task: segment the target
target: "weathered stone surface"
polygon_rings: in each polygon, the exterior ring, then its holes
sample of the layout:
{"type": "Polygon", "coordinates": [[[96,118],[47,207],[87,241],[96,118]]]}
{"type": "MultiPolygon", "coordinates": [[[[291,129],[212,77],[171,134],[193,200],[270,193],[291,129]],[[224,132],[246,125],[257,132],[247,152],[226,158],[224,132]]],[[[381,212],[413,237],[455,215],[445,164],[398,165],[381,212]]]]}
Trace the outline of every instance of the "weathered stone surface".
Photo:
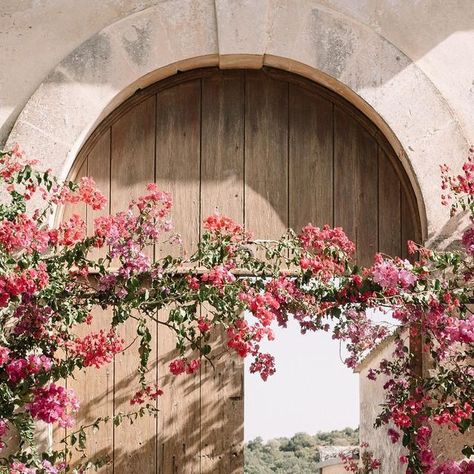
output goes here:
{"type": "MultiPolygon", "coordinates": [[[[410,174],[415,189],[418,194],[421,215],[425,217],[425,236],[435,242],[444,240],[443,226],[448,217],[446,210],[440,207],[436,188],[431,184],[438,180],[438,167],[433,165],[432,157],[436,155],[438,162],[449,161],[455,168],[461,163],[467,151],[467,138],[472,134],[461,124],[458,113],[450,107],[446,99],[412,59],[383,36],[384,28],[390,30],[386,12],[381,13],[371,0],[351,11],[347,2],[318,2],[314,0],[170,0],[150,3],[145,8],[114,23],[94,34],[64,58],[57,68],[50,73],[26,105],[8,142],[22,140],[19,129],[37,128],[41,134],[65,145],[67,157],[58,155],[45,157],[62,174],[71,157],[101,118],[136,90],[180,70],[217,65],[224,67],[258,67],[270,65],[294,71],[321,82],[346,97],[373,119],[390,140],[410,174]]],[[[9,18],[20,13],[10,5],[5,17],[9,18]]],[[[457,22],[450,19],[451,30],[457,22]]],[[[50,9],[58,5],[52,1],[50,9]]],[[[467,18],[472,13],[468,7],[467,18]]]]}
{"type": "Polygon", "coordinates": [[[401,444],[394,445],[386,434],[388,427],[384,426],[379,429],[374,429],[374,423],[380,411],[380,404],[384,403],[384,391],[383,386],[387,379],[381,376],[374,381],[367,378],[370,368],[377,367],[383,359],[392,360],[392,356],[393,348],[392,339],[388,338],[369,354],[356,370],[359,374],[360,412],[360,439],[369,444],[368,449],[373,452],[375,458],[381,460],[382,466],[380,469],[380,474],[398,474],[403,472],[403,466],[399,461],[400,456],[406,454],[404,449],[401,444]]]}
{"type": "Polygon", "coordinates": [[[239,55],[238,60],[239,67],[260,68],[263,64],[263,56],[265,52],[268,39],[268,20],[270,9],[270,0],[261,0],[257,2],[253,0],[216,0],[217,28],[219,45],[220,63],[220,68],[234,68],[237,61],[233,55],[239,55]]]}

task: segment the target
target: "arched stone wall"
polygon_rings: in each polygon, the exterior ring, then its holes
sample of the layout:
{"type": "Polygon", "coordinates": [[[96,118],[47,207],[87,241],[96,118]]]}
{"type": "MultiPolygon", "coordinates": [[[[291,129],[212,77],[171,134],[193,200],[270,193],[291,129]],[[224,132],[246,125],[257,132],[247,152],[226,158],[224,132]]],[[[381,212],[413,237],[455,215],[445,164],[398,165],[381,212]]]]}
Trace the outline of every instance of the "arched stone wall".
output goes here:
{"type": "Polygon", "coordinates": [[[298,73],[320,83],[344,96],[368,116],[384,133],[397,153],[409,175],[417,195],[420,214],[423,221],[424,238],[441,239],[448,214],[439,203],[437,188],[438,168],[432,163],[448,161],[453,165],[460,163],[466,154],[467,146],[461,127],[439,92],[421,70],[393,45],[373,30],[349,17],[312,0],[242,0],[233,2],[221,0],[175,0],[159,3],[110,25],[89,39],[64,59],[48,76],[32,96],[21,113],[6,144],[20,143],[27,152],[61,175],[66,176],[80,148],[97,124],[112,110],[137,90],[165,77],[196,67],[217,66],[224,68],[259,68],[266,65],[298,73]]]}

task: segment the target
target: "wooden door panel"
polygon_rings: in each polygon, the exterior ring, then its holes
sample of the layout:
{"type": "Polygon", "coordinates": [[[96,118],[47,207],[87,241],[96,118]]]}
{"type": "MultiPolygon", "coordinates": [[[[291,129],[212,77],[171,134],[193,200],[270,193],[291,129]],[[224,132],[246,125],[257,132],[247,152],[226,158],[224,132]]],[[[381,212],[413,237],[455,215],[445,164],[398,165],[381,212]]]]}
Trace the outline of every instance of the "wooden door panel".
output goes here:
{"type": "Polygon", "coordinates": [[[379,228],[378,232],[379,240],[379,251],[389,255],[402,255],[401,220],[401,185],[393,166],[385,152],[379,148],[378,173],[379,197],[378,202],[379,228]]]}
{"type": "MultiPolygon", "coordinates": [[[[358,263],[369,265],[376,251],[406,255],[406,239],[420,240],[419,220],[415,213],[416,201],[396,156],[371,123],[345,101],[314,83],[277,71],[190,71],[162,82],[136,94],[107,118],[85,145],[78,158],[83,165],[75,176],[92,175],[110,200],[109,211],[123,210],[130,200],[143,192],[146,184],[155,181],[161,189],[173,193],[173,223],[185,243],[182,251],[189,253],[194,250],[202,232],[202,218],[217,211],[230,216],[264,239],[279,237],[289,225],[298,231],[305,223],[341,225],[358,245],[358,263]]],[[[132,472],[170,474],[207,473],[236,474],[243,471],[243,363],[225,352],[224,332],[213,334],[212,345],[222,348],[214,370],[204,361],[200,373],[191,377],[172,377],[168,372],[168,364],[176,355],[173,335],[164,328],[152,326],[156,344],[149,378],[162,384],[165,393],[158,401],[158,419],[144,419],[132,426],[102,429],[91,444],[90,453],[99,454],[113,450],[113,463],[100,472],[123,474],[132,472]]],[[[72,384],[85,404],[79,420],[130,410],[129,400],[137,388],[137,356],[133,349],[129,353],[117,356],[114,365],[93,374],[83,373],[72,384]]],[[[151,257],[177,251],[174,246],[161,245],[148,251],[151,257]]],[[[98,329],[106,326],[111,314],[98,311],[94,323],[98,329]]],[[[127,341],[135,334],[135,324],[131,321],[120,330],[127,341]]],[[[90,232],[96,214],[83,212],[90,232]]],[[[158,318],[167,319],[165,311],[158,318]]],[[[63,219],[71,212],[66,208],[63,219]]]]}
{"type": "Polygon", "coordinates": [[[326,224],[333,225],[333,185],[327,185],[333,182],[333,105],[330,101],[290,83],[289,104],[290,108],[289,127],[289,219],[290,227],[297,231],[310,222],[320,227],[326,224]]]}
{"type": "MultiPolygon", "coordinates": [[[[155,97],[150,97],[126,113],[111,128],[111,181],[110,186],[111,200],[110,204],[112,213],[126,209],[130,200],[135,199],[142,194],[148,182],[153,181],[154,171],[155,143],[154,135],[155,125],[155,97]]],[[[139,418],[132,426],[127,421],[114,428],[114,472],[139,472],[150,473],[155,472],[157,447],[156,438],[156,420],[152,417],[139,418]]],[[[138,347],[135,343],[126,354],[116,354],[114,362],[114,399],[113,408],[114,414],[131,411],[130,398],[140,388],[137,375],[138,357],[138,347]]],[[[119,333],[128,345],[135,339],[137,322],[130,318],[120,329],[119,333]]],[[[147,375],[152,383],[156,379],[156,364],[147,375]]],[[[156,324],[148,323],[153,337],[156,341],[156,324]]],[[[148,256],[153,257],[153,248],[147,250],[148,256]]],[[[156,352],[151,355],[151,360],[156,357],[156,352]]]]}
{"type": "Polygon", "coordinates": [[[335,225],[343,227],[347,234],[355,243],[357,248],[356,257],[358,262],[363,265],[371,265],[373,256],[378,248],[378,211],[377,207],[378,195],[378,147],[376,142],[355,118],[351,116],[339,107],[334,108],[334,175],[335,225]]]}
{"type": "MultiPolygon", "coordinates": [[[[244,221],[244,98],[245,77],[243,73],[228,73],[215,77],[204,78],[202,82],[202,149],[201,214],[203,218],[216,212],[229,216],[242,225],[244,221]]],[[[241,472],[242,463],[243,415],[243,385],[242,378],[243,362],[230,354],[224,353],[214,361],[215,369],[204,359],[201,372],[201,473],[237,474],[241,472]]],[[[211,344],[217,350],[225,347],[225,331],[221,330],[212,335],[211,344]]],[[[203,317],[207,315],[205,306],[202,310],[203,317]]]]}
{"type": "MultiPolygon", "coordinates": [[[[197,80],[188,82],[160,92],[157,96],[156,153],[156,182],[160,188],[172,194],[174,203],[172,212],[173,232],[179,233],[183,241],[183,251],[188,254],[195,250],[199,239],[200,207],[200,156],[201,126],[200,122],[201,106],[201,81],[197,80]]],[[[165,393],[159,398],[158,433],[158,452],[159,474],[191,473],[200,473],[200,421],[200,373],[189,376],[173,377],[168,370],[169,362],[180,355],[175,349],[174,337],[170,330],[159,324],[157,345],[158,355],[158,381],[165,393]]],[[[169,254],[174,247],[166,245],[159,249],[159,254],[169,254]]],[[[166,321],[168,312],[161,311],[158,319],[166,321]]]]}
{"type": "Polygon", "coordinates": [[[245,225],[260,239],[271,239],[280,236],[288,228],[288,83],[262,76],[258,73],[248,72],[246,83],[245,116],[245,225]]]}

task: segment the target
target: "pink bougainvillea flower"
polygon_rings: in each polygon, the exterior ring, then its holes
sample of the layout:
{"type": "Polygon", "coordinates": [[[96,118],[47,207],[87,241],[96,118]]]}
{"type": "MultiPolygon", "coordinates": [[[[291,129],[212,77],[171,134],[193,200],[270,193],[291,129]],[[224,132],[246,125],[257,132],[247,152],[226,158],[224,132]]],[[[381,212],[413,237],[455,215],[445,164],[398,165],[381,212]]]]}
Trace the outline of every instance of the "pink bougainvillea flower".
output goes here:
{"type": "Polygon", "coordinates": [[[206,319],[201,317],[199,319],[197,324],[199,329],[201,333],[205,334],[206,333],[210,330],[211,325],[210,321],[206,319]]]}
{"type": "Polygon", "coordinates": [[[184,373],[186,370],[186,360],[183,358],[179,359],[177,359],[173,361],[169,364],[169,368],[170,372],[174,375],[178,375],[184,373]]]}
{"type": "Polygon", "coordinates": [[[102,365],[110,363],[113,359],[114,355],[119,353],[123,350],[125,341],[117,335],[116,331],[112,327],[108,332],[101,330],[96,333],[91,333],[83,338],[76,338],[74,342],[70,347],[74,355],[82,359],[84,367],[94,366],[99,369],[102,365]]]}
{"type": "Polygon", "coordinates": [[[2,418],[0,418],[0,450],[4,448],[5,447],[5,443],[3,440],[5,436],[8,432],[9,428],[8,427],[8,422],[6,419],[2,418]]]}
{"type": "Polygon", "coordinates": [[[70,415],[76,413],[79,409],[79,403],[74,391],[52,383],[47,386],[34,389],[33,394],[33,400],[25,406],[34,419],[42,420],[47,423],[57,423],[62,427],[71,427],[74,423],[74,418],[70,415]]]}
{"type": "Polygon", "coordinates": [[[156,384],[152,385],[149,385],[142,389],[136,392],[130,401],[130,405],[136,405],[143,404],[148,401],[153,401],[155,400],[164,393],[162,389],[156,384]]]}
{"type": "Polygon", "coordinates": [[[474,227],[471,227],[465,231],[462,237],[462,243],[468,254],[473,255],[474,255],[474,227]]]}
{"type": "Polygon", "coordinates": [[[9,358],[10,351],[11,350],[6,347],[0,346],[0,366],[4,365],[9,361],[10,357],[9,358]]]}

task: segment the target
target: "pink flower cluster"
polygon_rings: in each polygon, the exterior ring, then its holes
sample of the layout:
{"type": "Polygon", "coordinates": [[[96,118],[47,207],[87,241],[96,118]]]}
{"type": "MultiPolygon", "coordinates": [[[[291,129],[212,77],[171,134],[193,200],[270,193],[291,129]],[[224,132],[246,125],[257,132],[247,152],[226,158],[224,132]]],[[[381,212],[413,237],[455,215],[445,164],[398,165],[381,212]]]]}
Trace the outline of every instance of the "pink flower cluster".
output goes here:
{"type": "Polygon", "coordinates": [[[0,418],[0,450],[1,450],[5,447],[5,443],[3,440],[8,431],[8,422],[6,419],[2,418],[0,418]]]}
{"type": "Polygon", "coordinates": [[[250,364],[250,373],[260,373],[261,378],[265,381],[267,380],[269,376],[273,375],[276,371],[275,364],[275,360],[273,356],[267,353],[258,353],[255,357],[254,361],[250,364]]]}
{"type": "Polygon", "coordinates": [[[415,418],[422,410],[425,404],[429,399],[423,394],[421,390],[418,390],[413,396],[403,402],[399,402],[391,411],[391,418],[396,426],[403,429],[412,426],[413,422],[415,418]]]}
{"type": "Polygon", "coordinates": [[[124,340],[118,336],[115,330],[112,328],[107,332],[101,330],[96,333],[91,333],[83,338],[76,338],[70,348],[75,356],[81,358],[84,367],[94,366],[98,369],[103,365],[111,362],[115,354],[120,353],[124,347],[124,340]]]}
{"type": "Polygon", "coordinates": [[[232,240],[247,240],[251,238],[251,236],[249,233],[245,233],[243,227],[235,222],[234,220],[228,217],[215,213],[215,214],[207,217],[203,222],[204,229],[212,233],[220,234],[222,236],[226,236],[231,237],[232,240]]]}
{"type": "Polygon", "coordinates": [[[94,220],[94,235],[97,247],[107,244],[110,248],[109,253],[110,258],[118,258],[122,264],[118,273],[126,279],[134,273],[145,272],[151,270],[151,262],[144,250],[147,245],[153,245],[161,234],[171,230],[171,223],[166,218],[170,211],[172,204],[171,195],[157,190],[156,184],[152,183],[147,186],[148,193],[132,202],[126,212],[120,212],[115,215],[100,216],[94,220]]]}
{"type": "Polygon", "coordinates": [[[467,160],[463,165],[463,173],[456,176],[449,176],[450,168],[445,164],[441,166],[442,181],[441,186],[443,191],[447,192],[441,196],[443,205],[448,205],[448,201],[452,198],[451,192],[457,195],[465,194],[469,196],[474,195],[474,148],[470,148],[467,160]]]}
{"type": "Polygon", "coordinates": [[[156,384],[152,385],[149,385],[142,389],[136,392],[130,402],[131,405],[143,404],[147,401],[153,401],[155,400],[164,393],[162,389],[156,384]]]}
{"type": "Polygon", "coordinates": [[[332,228],[326,225],[321,229],[310,224],[303,228],[299,236],[299,240],[303,249],[307,253],[300,258],[300,265],[303,270],[310,270],[312,274],[325,281],[344,272],[346,262],[352,259],[355,252],[355,245],[349,240],[347,236],[341,228],[332,228]]]}
{"type": "Polygon", "coordinates": [[[77,214],[73,214],[69,219],[61,224],[57,230],[52,230],[50,233],[52,244],[54,245],[58,244],[64,246],[71,246],[82,240],[86,235],[86,227],[85,223],[81,217],[77,214]]]}
{"type": "Polygon", "coordinates": [[[2,156],[0,156],[0,176],[8,183],[12,183],[12,178],[14,174],[22,170],[28,165],[33,165],[38,162],[34,160],[30,160],[26,159],[23,152],[20,148],[18,144],[15,144],[10,153],[5,154],[2,156]]]}
{"type": "Polygon", "coordinates": [[[97,217],[94,221],[94,236],[99,239],[101,243],[105,241],[106,245],[115,246],[122,239],[127,239],[131,237],[131,232],[136,224],[138,219],[130,212],[120,212],[115,215],[108,215],[97,217]]]}
{"type": "Polygon", "coordinates": [[[227,346],[232,349],[235,350],[240,357],[246,357],[251,351],[252,346],[249,341],[251,336],[250,337],[249,327],[248,323],[244,319],[240,319],[235,322],[234,326],[229,327],[227,330],[227,346]]]}
{"type": "Polygon", "coordinates": [[[107,201],[104,195],[96,188],[96,184],[93,178],[89,177],[82,177],[76,190],[72,190],[67,185],[59,189],[56,196],[52,198],[54,203],[61,204],[72,204],[83,203],[93,208],[91,209],[98,210],[103,209],[107,201]]]}
{"type": "Polygon", "coordinates": [[[392,443],[394,444],[398,442],[400,438],[400,433],[393,429],[394,428],[389,428],[387,432],[388,435],[391,440],[392,443]]]}
{"type": "Polygon", "coordinates": [[[149,183],[146,187],[148,193],[138,198],[136,205],[141,212],[145,211],[151,212],[155,218],[161,219],[168,215],[172,207],[173,203],[171,194],[166,192],[160,191],[155,183],[149,183]]]}
{"type": "Polygon", "coordinates": [[[210,330],[212,322],[209,320],[205,318],[201,317],[200,319],[199,317],[197,324],[198,328],[202,334],[204,334],[208,332],[210,330]]]}
{"type": "Polygon", "coordinates": [[[261,293],[248,292],[246,293],[240,293],[239,299],[247,305],[247,307],[263,326],[267,327],[273,322],[277,315],[277,311],[280,307],[280,303],[278,301],[271,293],[267,292],[261,293]]]}
{"type": "Polygon", "coordinates": [[[35,468],[28,468],[26,464],[19,462],[13,462],[10,466],[9,470],[9,474],[37,474],[37,469],[35,468]]]}
{"type": "Polygon", "coordinates": [[[449,428],[455,431],[458,430],[458,426],[463,420],[467,419],[467,420],[471,419],[473,411],[472,405],[466,402],[463,406],[456,405],[444,410],[440,413],[432,417],[436,423],[440,425],[447,424],[449,428]]]}
{"type": "Polygon", "coordinates": [[[48,357],[44,355],[38,355],[32,354],[24,358],[12,359],[5,367],[5,371],[8,376],[8,380],[13,383],[17,383],[29,376],[38,374],[41,371],[48,372],[52,366],[52,360],[48,357]]]}
{"type": "Polygon", "coordinates": [[[201,276],[201,281],[205,283],[209,283],[220,290],[222,290],[226,284],[233,283],[236,278],[231,272],[232,265],[218,265],[210,270],[209,272],[205,273],[201,276]]]}
{"type": "Polygon", "coordinates": [[[413,273],[411,264],[407,261],[384,260],[379,254],[376,258],[376,262],[372,268],[373,280],[385,289],[394,289],[400,287],[406,289],[415,284],[417,280],[417,276],[413,273]]]}
{"type": "Polygon", "coordinates": [[[449,323],[446,328],[446,333],[451,341],[455,342],[459,342],[467,344],[471,344],[474,343],[474,315],[470,315],[468,319],[461,319],[453,317],[448,319],[449,323]]]}
{"type": "Polygon", "coordinates": [[[49,277],[46,266],[43,262],[39,262],[36,268],[28,268],[20,273],[11,273],[0,277],[0,307],[7,307],[11,299],[20,295],[32,296],[42,289],[46,287],[49,282],[49,277]]]}
{"type": "Polygon", "coordinates": [[[0,225],[0,243],[8,253],[23,251],[30,253],[36,251],[40,253],[44,253],[48,247],[50,239],[49,231],[38,228],[37,223],[25,214],[20,214],[12,221],[4,219],[0,225]]]}
{"type": "Polygon", "coordinates": [[[464,233],[462,237],[462,243],[466,251],[469,255],[474,256],[474,227],[469,227],[464,233]]]}
{"type": "Polygon", "coordinates": [[[239,319],[232,326],[227,329],[227,346],[235,351],[241,357],[245,357],[250,354],[255,358],[251,365],[250,369],[252,373],[259,373],[264,381],[271,375],[275,374],[274,358],[269,354],[265,354],[260,352],[259,342],[265,337],[269,340],[274,340],[274,332],[268,327],[262,326],[260,322],[254,325],[249,325],[247,321],[243,319],[239,319]]]}
{"type": "Polygon", "coordinates": [[[10,355],[10,349],[6,348],[8,347],[0,346],[0,366],[2,366],[7,363],[10,359],[9,353],[10,355]]]}
{"type": "Polygon", "coordinates": [[[459,462],[451,461],[446,462],[435,468],[429,474],[474,474],[474,460],[464,460],[459,462]]]}
{"type": "Polygon", "coordinates": [[[199,359],[194,359],[189,361],[185,358],[174,359],[169,365],[170,372],[174,375],[179,375],[183,373],[189,374],[189,375],[194,373],[200,368],[201,362],[199,359]]]}
{"type": "MultiPolygon", "coordinates": [[[[344,465],[344,469],[349,472],[357,474],[370,474],[381,467],[381,462],[373,456],[371,451],[364,450],[361,455],[357,454],[353,452],[342,452],[339,456],[342,461],[344,465]]],[[[359,448],[367,448],[368,444],[363,442],[359,448]]]]}
{"type": "Polygon", "coordinates": [[[57,423],[62,427],[69,427],[74,424],[74,420],[70,413],[76,413],[79,409],[79,403],[74,392],[53,383],[45,387],[40,387],[33,390],[33,400],[25,406],[34,419],[41,420],[47,423],[57,423]]]}
{"type": "Polygon", "coordinates": [[[450,293],[445,293],[441,302],[433,299],[428,302],[428,308],[424,310],[406,307],[402,310],[396,309],[393,314],[394,318],[402,322],[403,325],[411,327],[412,336],[419,330],[431,336],[427,343],[426,349],[431,348],[435,350],[434,355],[438,361],[444,360],[447,356],[455,351],[459,344],[472,344],[474,341],[474,315],[471,315],[465,319],[460,318],[458,314],[458,310],[460,303],[458,299],[453,297],[450,293]]]}
{"type": "Polygon", "coordinates": [[[340,251],[348,257],[354,256],[355,250],[355,245],[347,236],[341,227],[332,228],[328,225],[326,225],[321,229],[310,224],[309,224],[304,227],[299,235],[299,239],[303,248],[308,250],[309,249],[320,252],[327,250],[327,249],[340,251]]]}
{"type": "Polygon", "coordinates": [[[17,335],[27,334],[36,339],[40,339],[47,334],[47,324],[50,320],[53,313],[52,309],[47,306],[39,306],[31,302],[32,303],[19,304],[15,310],[14,315],[17,320],[15,327],[13,329],[13,333],[17,335]]]}
{"type": "MultiPolygon", "coordinates": [[[[43,460],[41,464],[41,472],[44,472],[46,474],[59,474],[64,473],[67,465],[63,462],[58,463],[54,465],[48,460],[43,460]]],[[[9,474],[36,474],[39,472],[37,468],[29,468],[26,464],[19,462],[13,462],[10,466],[9,470],[9,474]]]]}
{"type": "Polygon", "coordinates": [[[350,355],[344,362],[349,368],[355,368],[362,354],[365,353],[377,345],[383,338],[387,336],[387,331],[385,327],[374,323],[369,319],[364,311],[359,311],[352,309],[347,309],[345,315],[349,323],[342,327],[336,327],[333,335],[333,339],[342,340],[346,342],[350,355]]]}

